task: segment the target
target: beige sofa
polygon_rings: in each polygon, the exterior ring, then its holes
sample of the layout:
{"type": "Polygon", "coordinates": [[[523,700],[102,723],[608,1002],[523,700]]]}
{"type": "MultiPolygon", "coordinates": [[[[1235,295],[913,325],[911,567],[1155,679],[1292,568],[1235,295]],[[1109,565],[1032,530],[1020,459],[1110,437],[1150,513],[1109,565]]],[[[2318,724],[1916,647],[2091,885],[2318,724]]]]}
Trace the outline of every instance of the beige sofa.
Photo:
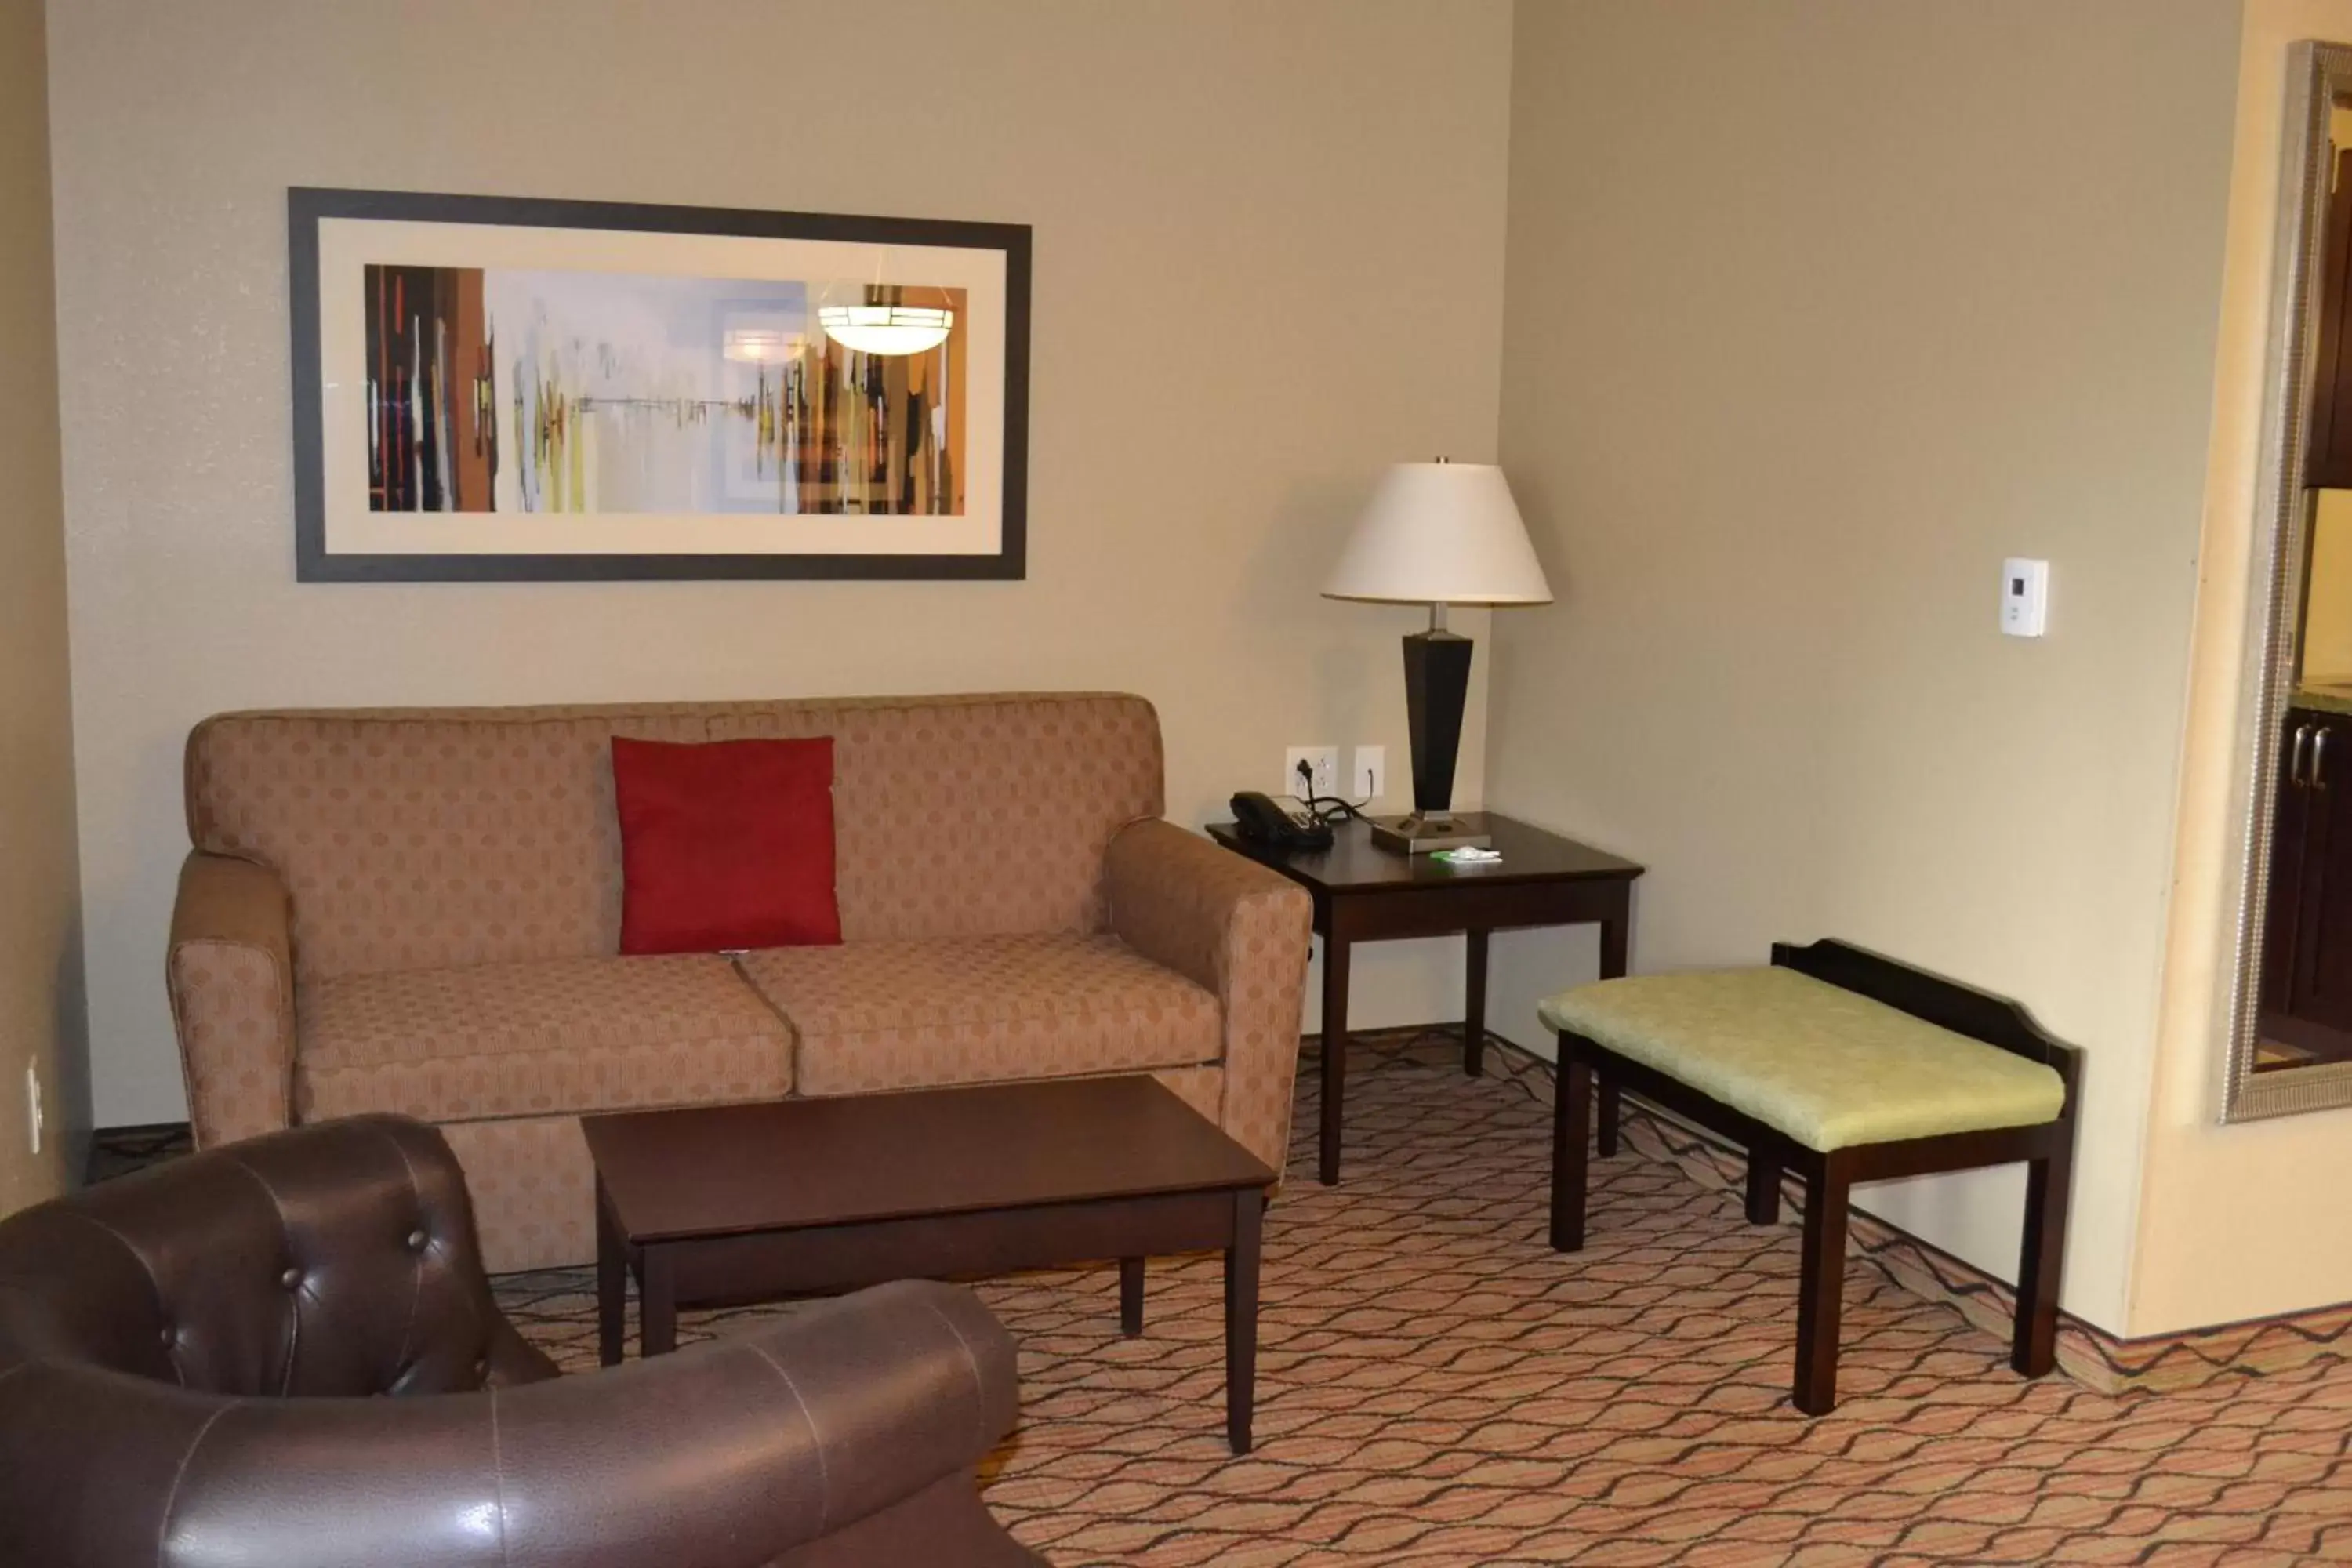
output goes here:
{"type": "Polygon", "coordinates": [[[185,791],[191,840],[172,929],[167,978],[199,1145],[361,1111],[396,1110],[439,1123],[466,1170],[493,1269],[576,1264],[593,1257],[592,1179],[578,1117],[607,1109],[855,1093],[1008,1079],[1150,1071],[1279,1171],[1287,1138],[1310,921],[1307,896],[1278,876],[1163,821],[1163,766],[1157,715],[1135,696],[1073,694],[526,709],[247,712],[209,718],[189,736],[185,791]],[[725,955],[616,956],[622,889],[608,742],[615,734],[675,742],[833,735],[841,945],[725,955]]]}

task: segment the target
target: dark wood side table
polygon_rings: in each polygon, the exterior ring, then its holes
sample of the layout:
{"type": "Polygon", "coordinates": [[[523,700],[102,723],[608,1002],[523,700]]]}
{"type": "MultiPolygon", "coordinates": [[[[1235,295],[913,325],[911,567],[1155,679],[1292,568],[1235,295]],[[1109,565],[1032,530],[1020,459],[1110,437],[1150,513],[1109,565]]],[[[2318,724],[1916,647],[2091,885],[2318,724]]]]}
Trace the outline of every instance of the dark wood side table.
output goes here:
{"type": "MultiPolygon", "coordinates": [[[[1232,823],[1211,824],[1206,831],[1219,843],[1283,873],[1313,895],[1315,931],[1324,938],[1319,1177],[1325,1185],[1337,1184],[1340,1167],[1349,955],[1357,942],[1466,935],[1465,1071],[1475,1077],[1483,1068],[1488,936],[1496,930],[1592,922],[1600,925],[1600,976],[1608,979],[1627,972],[1631,887],[1644,867],[1501,815],[1462,813],[1462,818],[1483,825],[1504,858],[1490,866],[1456,866],[1425,855],[1407,856],[1377,847],[1360,821],[1343,825],[1328,850],[1290,852],[1244,838],[1232,823]]],[[[1602,1086],[1600,1138],[1603,1152],[1614,1152],[1618,1100],[1613,1086],[1602,1086]]]]}

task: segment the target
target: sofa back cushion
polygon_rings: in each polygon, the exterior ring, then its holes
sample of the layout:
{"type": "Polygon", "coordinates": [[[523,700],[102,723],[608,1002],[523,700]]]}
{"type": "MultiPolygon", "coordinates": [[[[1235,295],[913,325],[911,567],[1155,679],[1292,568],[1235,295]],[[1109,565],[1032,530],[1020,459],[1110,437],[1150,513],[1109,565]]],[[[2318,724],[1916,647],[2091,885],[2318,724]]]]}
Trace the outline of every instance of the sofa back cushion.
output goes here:
{"type": "Polygon", "coordinates": [[[1164,811],[1164,761],[1156,711],[1140,697],[1094,693],[852,701],[819,700],[734,705],[710,714],[709,738],[835,736],[836,879],[844,941],[1102,930],[1105,924],[1104,858],[1118,828],[1164,811]]]}
{"type": "Polygon", "coordinates": [[[253,858],[275,868],[289,887],[297,978],[617,952],[623,881],[609,749],[614,735],[681,742],[769,736],[834,736],[837,893],[844,940],[1101,929],[1103,853],[1120,826],[1163,811],[1163,763],[1156,713],[1140,697],[1048,694],[563,708],[246,712],[210,718],[191,732],[185,762],[190,837],[197,849],[253,858]]]}

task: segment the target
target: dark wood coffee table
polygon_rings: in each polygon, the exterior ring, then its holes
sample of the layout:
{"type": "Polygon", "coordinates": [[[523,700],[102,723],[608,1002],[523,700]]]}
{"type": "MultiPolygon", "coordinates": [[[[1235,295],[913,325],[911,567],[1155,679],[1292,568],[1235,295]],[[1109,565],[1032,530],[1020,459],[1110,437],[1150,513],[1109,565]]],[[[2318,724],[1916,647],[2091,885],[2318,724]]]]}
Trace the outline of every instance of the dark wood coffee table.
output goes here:
{"type": "Polygon", "coordinates": [[[1151,1078],[1120,1076],[585,1117],[583,1123],[596,1172],[600,1352],[607,1366],[622,1359],[626,1274],[639,1279],[643,1355],[674,1350],[677,1309],[844,1291],[897,1279],[971,1276],[1118,1258],[1123,1331],[1141,1332],[1145,1257],[1219,1248],[1224,1250],[1228,1437],[1236,1454],[1251,1448],[1261,1216],[1274,1173],[1151,1078]]]}

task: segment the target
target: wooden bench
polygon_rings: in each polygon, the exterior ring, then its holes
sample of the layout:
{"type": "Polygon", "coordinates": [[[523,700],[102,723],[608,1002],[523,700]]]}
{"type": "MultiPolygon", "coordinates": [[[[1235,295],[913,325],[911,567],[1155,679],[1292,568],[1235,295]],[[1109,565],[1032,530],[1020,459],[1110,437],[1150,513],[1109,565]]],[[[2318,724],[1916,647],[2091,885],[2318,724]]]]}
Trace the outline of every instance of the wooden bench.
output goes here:
{"type": "MultiPolygon", "coordinates": [[[[1540,1011],[1559,1039],[1549,1241],[1556,1250],[1577,1251],[1584,1245],[1588,1141],[1596,1087],[1609,1113],[1622,1089],[1740,1144],[1747,1150],[1746,1215],[1752,1224],[1777,1223],[1782,1171],[1801,1173],[1805,1186],[1793,1404],[1811,1415],[1833,1409],[1849,1194],[1854,1184],[2026,1162],[2029,1171],[2011,1363],[2028,1377],[2052,1370],[2079,1096],[2080,1052],[2044,1035],[2016,1005],[1831,940],[1802,947],[1774,944],[1770,968],[1643,976],[1585,984],[1546,1000],[1540,1011]]],[[[1601,1154],[1615,1153],[1616,1116],[1604,1113],[1601,1154]]]]}

